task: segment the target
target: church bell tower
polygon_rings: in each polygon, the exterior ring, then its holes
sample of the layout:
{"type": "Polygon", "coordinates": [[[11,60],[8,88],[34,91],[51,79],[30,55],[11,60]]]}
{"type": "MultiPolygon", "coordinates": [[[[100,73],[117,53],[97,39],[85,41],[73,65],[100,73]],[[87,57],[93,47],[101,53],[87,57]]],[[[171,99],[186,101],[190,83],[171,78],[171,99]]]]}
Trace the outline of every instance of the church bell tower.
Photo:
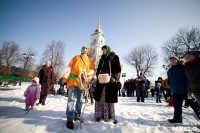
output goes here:
{"type": "Polygon", "coordinates": [[[105,39],[103,35],[103,33],[100,27],[100,16],[99,18],[97,28],[91,36],[90,34],[90,40],[91,38],[90,45],[90,51],[88,56],[93,60],[95,66],[95,70],[98,66],[98,64],[101,57],[102,53],[101,47],[105,45],[105,39]]]}

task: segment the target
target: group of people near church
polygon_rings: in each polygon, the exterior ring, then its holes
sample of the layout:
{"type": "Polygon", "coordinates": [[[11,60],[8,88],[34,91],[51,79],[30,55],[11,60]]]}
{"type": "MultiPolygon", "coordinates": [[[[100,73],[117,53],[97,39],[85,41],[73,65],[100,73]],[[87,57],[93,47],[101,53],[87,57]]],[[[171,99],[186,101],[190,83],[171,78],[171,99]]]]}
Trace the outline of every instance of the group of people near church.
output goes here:
{"type": "MultiPolygon", "coordinates": [[[[119,58],[111,49],[108,45],[104,45],[102,48],[103,53],[99,62],[96,73],[95,89],[94,94],[95,104],[94,117],[95,121],[99,122],[102,118],[106,122],[112,119],[114,124],[117,124],[115,113],[114,103],[118,103],[119,78],[120,80],[121,68],[119,58]],[[106,75],[106,78],[109,78],[109,81],[105,83],[100,80],[101,75],[106,75]]],[[[182,123],[182,105],[183,101],[187,96],[194,98],[198,101],[198,107],[196,106],[195,114],[199,115],[198,110],[200,106],[200,51],[187,51],[186,54],[186,65],[181,64],[181,61],[177,57],[173,56],[170,59],[171,67],[168,72],[168,78],[167,82],[170,87],[173,94],[174,108],[174,115],[173,119],[169,119],[169,123],[182,123]]],[[[87,55],[90,49],[89,45],[84,45],[81,49],[81,55],[73,57],[69,64],[68,64],[66,72],[62,75],[63,82],[67,81],[68,97],[67,107],[66,112],[67,120],[66,127],[69,129],[74,129],[74,121],[78,120],[82,121],[81,114],[82,104],[83,94],[82,96],[83,91],[80,83],[79,76],[82,72],[86,76],[81,78],[86,78],[87,82],[90,82],[94,79],[95,69],[94,63],[87,55]]],[[[50,61],[46,61],[46,65],[43,65],[38,75],[39,78],[34,78],[32,81],[32,85],[28,87],[24,94],[26,97],[27,105],[26,103],[27,110],[30,105],[34,107],[34,102],[38,99],[40,99],[38,104],[45,105],[46,98],[50,88],[54,83],[53,69],[50,61]],[[33,91],[37,92],[36,100],[34,98],[32,103],[29,100],[32,96],[27,93],[33,91]],[[39,81],[42,87],[38,87],[39,81]]],[[[140,76],[133,81],[130,82],[135,83],[138,85],[130,84],[130,85],[134,90],[137,86],[137,102],[144,102],[144,91],[146,87],[150,84],[146,78],[145,78],[143,73],[140,73],[140,76]]],[[[160,93],[161,83],[158,82],[156,85],[157,89],[153,90],[157,92],[157,101],[161,102],[160,99],[160,93]]],[[[132,91],[129,95],[135,95],[132,91]]]]}
{"type": "MultiPolygon", "coordinates": [[[[112,118],[114,124],[117,124],[117,120],[115,118],[115,114],[114,103],[118,103],[118,93],[117,82],[119,81],[121,72],[121,68],[119,58],[115,53],[116,52],[111,52],[111,48],[107,45],[104,45],[102,48],[103,55],[102,55],[97,68],[96,77],[97,77],[95,93],[94,92],[95,106],[95,110],[94,117],[97,122],[99,122],[102,118],[105,122],[112,118]],[[108,74],[110,75],[110,79],[108,83],[100,83],[98,78],[100,74],[108,74]]],[[[95,70],[95,67],[93,62],[87,55],[89,51],[90,47],[88,45],[84,45],[81,50],[81,55],[73,57],[73,58],[70,62],[64,75],[63,76],[64,79],[67,79],[67,89],[69,89],[68,94],[68,100],[66,113],[67,117],[67,122],[66,126],[70,129],[74,129],[74,122],[72,121],[80,120],[81,118],[82,100],[83,97],[82,92],[83,92],[79,87],[79,82],[78,77],[80,73],[84,72],[85,71],[89,82],[93,79],[95,70]],[[77,95],[77,99],[75,103],[75,100],[75,95],[77,95]]]]}

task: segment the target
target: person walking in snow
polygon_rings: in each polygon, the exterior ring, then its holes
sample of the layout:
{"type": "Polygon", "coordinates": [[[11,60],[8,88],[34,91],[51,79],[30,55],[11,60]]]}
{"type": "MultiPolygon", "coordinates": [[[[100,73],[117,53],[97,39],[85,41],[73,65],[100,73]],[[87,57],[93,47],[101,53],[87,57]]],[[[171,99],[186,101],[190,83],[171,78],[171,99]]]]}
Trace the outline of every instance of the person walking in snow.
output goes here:
{"type": "Polygon", "coordinates": [[[117,103],[118,101],[118,92],[117,81],[119,81],[121,72],[121,68],[119,59],[118,55],[115,54],[115,52],[111,52],[111,50],[109,46],[108,45],[104,45],[102,48],[103,54],[99,62],[96,75],[97,77],[101,74],[107,73],[111,76],[110,81],[110,82],[103,84],[99,82],[99,78],[98,77],[96,88],[94,97],[95,101],[95,110],[94,117],[97,122],[99,122],[102,118],[106,122],[110,119],[112,119],[114,124],[117,124],[117,120],[115,118],[115,114],[114,103],[117,103]]]}
{"type": "Polygon", "coordinates": [[[82,95],[82,91],[79,87],[79,83],[78,76],[80,73],[85,72],[89,81],[91,81],[94,75],[95,68],[94,65],[93,61],[87,56],[88,53],[90,48],[88,45],[84,45],[81,50],[81,55],[80,55],[73,57],[73,58],[68,65],[67,69],[63,76],[62,77],[67,80],[67,89],[69,89],[68,94],[68,100],[66,112],[67,118],[67,123],[66,125],[68,129],[74,129],[74,125],[73,120],[80,120],[81,115],[82,101],[83,96],[82,95]],[[76,104],[75,101],[75,97],[77,97],[76,104]]]}
{"type": "Polygon", "coordinates": [[[134,92],[136,89],[136,81],[132,79],[131,78],[130,85],[130,96],[133,97],[134,97],[134,92]]]}
{"type": "Polygon", "coordinates": [[[37,105],[41,104],[44,105],[45,105],[45,103],[48,93],[49,95],[50,89],[54,84],[54,76],[53,67],[51,66],[51,62],[49,61],[47,61],[45,65],[43,65],[38,74],[39,79],[40,79],[39,83],[41,84],[41,92],[39,102],[37,105]]]}
{"type": "Polygon", "coordinates": [[[154,89],[154,93],[156,94],[156,100],[157,104],[158,102],[162,103],[161,100],[161,93],[160,95],[161,91],[161,83],[157,83],[157,84],[154,89]]]}
{"type": "Polygon", "coordinates": [[[173,93],[174,112],[174,116],[173,119],[169,119],[167,120],[171,123],[182,123],[182,108],[183,100],[186,99],[187,93],[187,84],[185,70],[184,62],[183,61],[178,59],[179,58],[175,56],[171,56],[173,57],[170,57],[170,63],[172,67],[168,70],[168,83],[170,86],[171,90],[173,93]]]}
{"type": "Polygon", "coordinates": [[[141,102],[144,102],[145,86],[146,81],[147,83],[146,77],[145,79],[143,73],[140,73],[140,77],[136,79],[137,85],[137,102],[140,102],[141,99],[141,102]]]}
{"type": "Polygon", "coordinates": [[[165,98],[167,101],[170,97],[171,99],[171,89],[169,85],[168,84],[168,79],[167,78],[164,80],[162,80],[161,84],[164,89],[165,91],[166,89],[166,93],[165,98]]]}
{"type": "Polygon", "coordinates": [[[36,100],[40,98],[41,87],[40,89],[39,84],[39,79],[40,78],[36,77],[32,79],[32,84],[29,86],[27,88],[24,93],[25,98],[26,96],[25,102],[26,106],[25,104],[25,110],[29,110],[31,105],[32,110],[35,106],[36,100]]]}

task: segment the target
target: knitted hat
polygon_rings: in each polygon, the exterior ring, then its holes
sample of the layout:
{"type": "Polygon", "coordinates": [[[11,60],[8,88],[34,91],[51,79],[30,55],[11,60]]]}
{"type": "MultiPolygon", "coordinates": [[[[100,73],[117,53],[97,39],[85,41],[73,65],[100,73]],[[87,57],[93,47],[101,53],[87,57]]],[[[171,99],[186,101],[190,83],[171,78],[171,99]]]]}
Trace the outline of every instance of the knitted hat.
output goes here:
{"type": "Polygon", "coordinates": [[[81,53],[83,48],[87,48],[89,52],[90,48],[90,46],[88,45],[84,45],[83,47],[82,45],[81,51],[81,53]]]}
{"type": "Polygon", "coordinates": [[[200,55],[200,51],[188,51],[184,54],[187,55],[191,55],[197,57],[199,57],[200,55]]]}
{"type": "Polygon", "coordinates": [[[142,71],[140,74],[141,75],[143,75],[142,71]]]}
{"type": "Polygon", "coordinates": [[[176,56],[171,56],[170,59],[174,59],[178,60],[180,59],[176,56]]]}
{"type": "Polygon", "coordinates": [[[36,82],[34,83],[39,84],[39,78],[38,77],[34,77],[32,80],[32,82],[36,82]]]}

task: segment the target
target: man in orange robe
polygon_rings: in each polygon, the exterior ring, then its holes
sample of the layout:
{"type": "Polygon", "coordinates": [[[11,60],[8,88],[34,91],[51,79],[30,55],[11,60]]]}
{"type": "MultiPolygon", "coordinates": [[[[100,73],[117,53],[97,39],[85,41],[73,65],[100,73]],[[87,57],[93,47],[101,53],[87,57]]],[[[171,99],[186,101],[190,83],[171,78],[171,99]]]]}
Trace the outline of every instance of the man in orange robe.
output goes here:
{"type": "Polygon", "coordinates": [[[86,72],[88,77],[89,82],[94,76],[94,73],[95,69],[93,61],[87,56],[87,54],[89,51],[89,47],[88,45],[84,45],[81,50],[81,55],[73,57],[73,58],[70,62],[65,73],[64,72],[63,78],[67,80],[67,89],[69,89],[68,96],[68,100],[66,112],[67,118],[67,128],[72,129],[74,129],[74,125],[73,120],[81,119],[80,118],[81,114],[82,102],[82,91],[79,87],[78,75],[82,72],[86,72]],[[77,97],[76,104],[75,101],[75,97],[77,97]]]}

